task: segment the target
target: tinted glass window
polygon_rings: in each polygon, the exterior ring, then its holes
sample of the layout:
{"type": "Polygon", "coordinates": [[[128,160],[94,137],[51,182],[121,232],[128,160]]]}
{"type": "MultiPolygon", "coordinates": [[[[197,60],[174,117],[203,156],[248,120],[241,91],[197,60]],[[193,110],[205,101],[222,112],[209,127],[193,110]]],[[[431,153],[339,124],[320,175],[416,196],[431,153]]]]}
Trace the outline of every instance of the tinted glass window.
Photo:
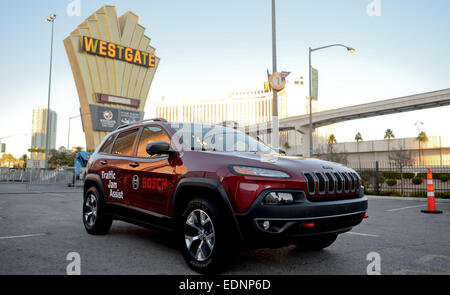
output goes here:
{"type": "Polygon", "coordinates": [[[132,129],[134,130],[130,130],[120,133],[117,138],[112,149],[111,153],[113,154],[129,156],[133,154],[133,149],[132,151],[134,141],[138,131],[138,129],[132,129]]]}
{"type": "Polygon", "coordinates": [[[109,153],[111,147],[113,143],[115,136],[116,135],[113,135],[109,137],[105,142],[99,151],[99,152],[108,153],[109,153]]]}
{"type": "Polygon", "coordinates": [[[165,131],[161,128],[156,126],[148,126],[150,127],[145,127],[142,132],[138,147],[137,156],[140,157],[151,157],[146,151],[146,147],[149,142],[153,142],[158,141],[170,143],[170,140],[168,136],[165,131]]]}

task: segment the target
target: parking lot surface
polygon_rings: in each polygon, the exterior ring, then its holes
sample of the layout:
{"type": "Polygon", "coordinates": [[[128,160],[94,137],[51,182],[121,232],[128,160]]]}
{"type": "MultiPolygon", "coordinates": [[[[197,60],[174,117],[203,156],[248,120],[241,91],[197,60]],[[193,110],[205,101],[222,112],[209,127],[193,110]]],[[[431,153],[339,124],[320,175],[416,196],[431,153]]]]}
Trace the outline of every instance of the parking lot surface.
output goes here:
{"type": "MultiPolygon", "coordinates": [[[[60,188],[51,192],[43,188],[32,191],[17,189],[1,184],[0,192],[0,274],[66,274],[66,268],[69,263],[66,259],[68,252],[79,252],[81,259],[81,274],[194,274],[185,263],[180,252],[168,235],[115,220],[109,233],[104,236],[94,236],[87,234],[82,224],[81,215],[82,194],[80,188],[60,188]]],[[[366,256],[372,252],[378,253],[381,259],[381,274],[450,274],[450,203],[437,203],[437,207],[443,214],[424,214],[419,211],[426,208],[426,201],[369,198],[369,217],[350,232],[340,235],[335,243],[330,247],[318,252],[302,252],[291,246],[278,249],[262,249],[247,251],[241,251],[234,266],[226,274],[286,274],[305,275],[366,274],[369,263],[366,256]]]]}

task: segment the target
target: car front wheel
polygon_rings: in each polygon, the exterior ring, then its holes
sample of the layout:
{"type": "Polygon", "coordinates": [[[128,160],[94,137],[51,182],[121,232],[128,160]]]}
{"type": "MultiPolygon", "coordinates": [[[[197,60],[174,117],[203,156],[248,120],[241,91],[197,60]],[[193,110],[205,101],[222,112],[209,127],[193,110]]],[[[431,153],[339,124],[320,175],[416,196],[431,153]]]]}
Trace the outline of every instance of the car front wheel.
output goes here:
{"type": "Polygon", "coordinates": [[[200,273],[216,273],[224,270],[229,267],[236,253],[236,243],[233,242],[233,236],[226,224],[226,219],[222,216],[225,214],[220,215],[216,205],[205,198],[196,198],[188,203],[182,215],[179,232],[182,243],[183,255],[188,265],[194,270],[200,273]]]}

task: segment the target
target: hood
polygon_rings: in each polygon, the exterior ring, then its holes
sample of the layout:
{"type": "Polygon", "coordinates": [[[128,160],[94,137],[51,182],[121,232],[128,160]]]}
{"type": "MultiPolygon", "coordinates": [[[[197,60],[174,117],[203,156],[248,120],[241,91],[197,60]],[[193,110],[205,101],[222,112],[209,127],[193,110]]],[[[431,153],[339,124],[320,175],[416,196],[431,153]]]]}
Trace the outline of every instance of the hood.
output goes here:
{"type": "Polygon", "coordinates": [[[219,154],[223,156],[229,157],[229,163],[235,165],[247,165],[257,167],[287,171],[297,175],[306,172],[355,172],[354,170],[338,163],[321,160],[320,159],[299,157],[295,156],[288,156],[276,154],[269,154],[250,152],[206,152],[213,154],[219,154]]]}

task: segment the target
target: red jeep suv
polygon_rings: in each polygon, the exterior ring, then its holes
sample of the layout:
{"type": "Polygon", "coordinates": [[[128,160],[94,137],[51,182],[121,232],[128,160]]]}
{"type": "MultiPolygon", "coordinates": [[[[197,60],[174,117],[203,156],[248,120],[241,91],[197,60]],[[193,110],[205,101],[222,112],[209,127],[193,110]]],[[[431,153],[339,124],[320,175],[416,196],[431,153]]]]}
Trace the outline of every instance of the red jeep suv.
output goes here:
{"type": "Polygon", "coordinates": [[[340,233],[348,231],[362,221],[367,210],[367,199],[364,195],[360,177],[355,171],[342,165],[321,160],[287,156],[278,153],[261,142],[234,128],[216,125],[168,122],[163,119],[150,119],[122,126],[108,134],[90,158],[84,185],[83,220],[86,230],[91,234],[106,234],[110,228],[113,220],[120,220],[147,227],[172,231],[180,246],[187,264],[196,271],[202,273],[218,272],[229,266],[236,253],[243,245],[254,247],[279,247],[293,244],[303,250],[318,250],[331,245],[340,233]]]}

